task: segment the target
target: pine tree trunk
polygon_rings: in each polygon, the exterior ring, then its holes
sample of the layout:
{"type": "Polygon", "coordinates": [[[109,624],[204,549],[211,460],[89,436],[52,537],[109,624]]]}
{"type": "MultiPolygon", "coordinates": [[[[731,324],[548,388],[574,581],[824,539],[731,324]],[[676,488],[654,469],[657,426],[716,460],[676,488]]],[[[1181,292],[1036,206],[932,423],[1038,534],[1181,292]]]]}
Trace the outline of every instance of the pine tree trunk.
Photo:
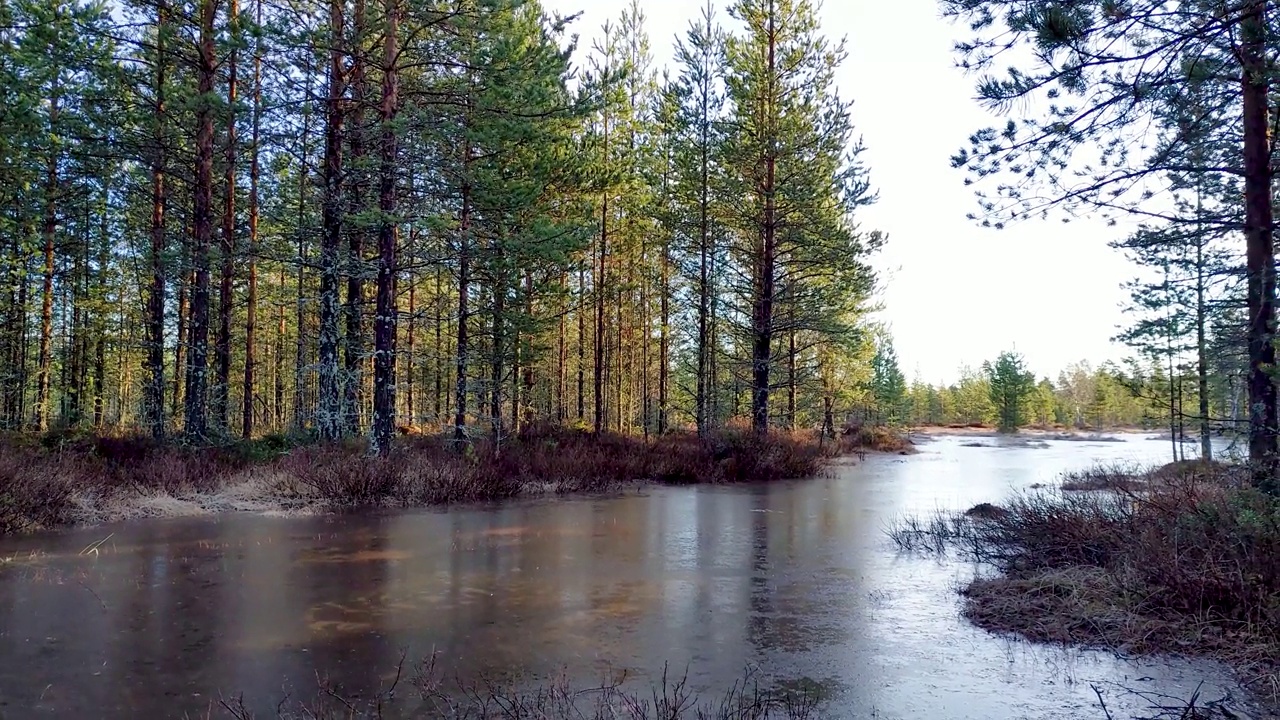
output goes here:
{"type": "Polygon", "coordinates": [[[235,212],[237,145],[236,108],[238,85],[238,0],[228,0],[227,9],[228,22],[232,29],[232,47],[227,62],[228,81],[227,98],[228,115],[224,153],[224,201],[222,218],[220,251],[221,257],[217,338],[215,348],[215,378],[212,396],[212,415],[215,428],[224,435],[229,427],[231,344],[231,334],[234,293],[236,237],[235,212]]]}
{"type": "Polygon", "coordinates": [[[709,425],[708,418],[709,404],[711,349],[710,335],[711,307],[711,259],[709,216],[709,170],[708,141],[704,106],[700,152],[701,169],[699,215],[699,255],[697,365],[695,408],[695,422],[699,437],[705,437],[709,425]]]}
{"type": "Polygon", "coordinates": [[[214,17],[217,4],[215,0],[200,0],[200,35],[197,78],[198,101],[196,143],[196,166],[193,211],[193,241],[192,256],[195,280],[191,295],[190,336],[185,401],[184,434],[200,442],[207,438],[207,388],[210,278],[209,259],[212,236],[213,114],[211,99],[216,71],[214,40],[214,17]]]}
{"type": "Polygon", "coordinates": [[[1268,102],[1270,89],[1267,56],[1268,30],[1265,22],[1271,1],[1251,0],[1242,10],[1239,53],[1242,65],[1242,121],[1248,317],[1250,435],[1249,454],[1258,484],[1269,493],[1280,494],[1280,478],[1276,477],[1277,391],[1270,373],[1276,362],[1274,340],[1276,329],[1275,307],[1276,277],[1273,242],[1272,173],[1270,162],[1269,113],[1268,102]]]}
{"type": "MultiPolygon", "coordinates": [[[[608,240],[609,200],[607,193],[602,196],[601,228],[598,267],[594,284],[596,305],[594,348],[595,357],[593,383],[594,412],[593,427],[595,434],[604,432],[606,419],[605,384],[606,373],[605,356],[606,337],[605,332],[605,305],[607,278],[607,268],[606,264],[608,240]]],[[[608,127],[606,117],[605,135],[607,148],[608,127]]]]}
{"type": "MultiPolygon", "coordinates": [[[[346,302],[345,308],[343,424],[345,433],[353,435],[359,434],[361,426],[361,398],[364,380],[362,371],[365,358],[365,333],[363,321],[365,256],[364,244],[366,229],[362,223],[348,222],[347,227],[348,243],[346,302]]],[[[350,125],[348,129],[351,151],[350,171],[353,178],[348,184],[350,195],[349,214],[353,215],[364,211],[366,179],[367,175],[364,169],[366,128],[365,109],[369,99],[366,75],[365,39],[366,31],[365,0],[355,0],[353,8],[355,41],[351,54],[352,95],[350,125]]]]}
{"type": "MultiPolygon", "coordinates": [[[[254,406],[256,383],[256,335],[258,292],[259,212],[260,150],[260,130],[262,110],[261,83],[262,47],[260,39],[255,49],[252,121],[248,233],[248,282],[246,304],[245,347],[241,437],[248,439],[254,435],[254,406]]],[[[257,0],[256,13],[256,23],[261,27],[262,19],[262,0],[257,0]]]]}
{"type": "MultiPolygon", "coordinates": [[[[56,155],[51,155],[48,160],[46,171],[43,236],[44,248],[41,324],[39,348],[37,390],[35,412],[35,423],[38,430],[44,432],[49,428],[49,409],[51,389],[55,247],[57,224],[59,181],[56,155]]],[[[51,94],[49,115],[51,127],[57,122],[59,111],[59,94],[56,83],[51,94]]]]}
{"type": "Polygon", "coordinates": [[[312,102],[310,79],[312,67],[310,58],[314,55],[313,48],[308,48],[304,77],[305,88],[301,140],[301,160],[299,172],[297,219],[297,257],[295,311],[295,349],[293,411],[293,428],[299,431],[306,426],[306,412],[308,405],[306,394],[306,371],[308,356],[308,348],[306,326],[306,271],[308,256],[306,211],[308,206],[310,181],[308,173],[311,130],[312,102]]]}
{"type": "Polygon", "coordinates": [[[298,242],[298,255],[299,261],[295,281],[296,288],[295,311],[295,345],[293,419],[295,429],[303,429],[306,425],[306,416],[311,406],[307,390],[307,368],[309,352],[306,304],[307,300],[306,275],[306,264],[308,260],[307,248],[304,235],[300,230],[298,242]]]}
{"type": "Polygon", "coordinates": [[[320,268],[321,275],[319,292],[320,314],[318,357],[318,400],[316,423],[320,438],[331,441],[340,438],[343,433],[341,388],[338,357],[339,333],[339,270],[343,220],[343,166],[345,71],[343,50],[344,0],[330,0],[330,61],[325,133],[323,223],[320,268]]]}
{"type": "Polygon", "coordinates": [[[788,330],[788,393],[787,397],[788,421],[787,429],[793,432],[797,430],[797,350],[795,329],[793,328],[788,330]]]}
{"type": "MultiPolygon", "coordinates": [[[[524,392],[523,407],[524,422],[525,426],[530,426],[534,423],[535,417],[533,398],[536,378],[532,355],[531,338],[526,336],[521,347],[521,354],[523,369],[522,375],[524,392]]],[[[533,301],[534,285],[531,271],[525,271],[525,315],[531,321],[533,317],[533,301]]]]}
{"type": "Polygon", "coordinates": [[[586,360],[585,356],[586,340],[586,315],[587,299],[585,269],[585,263],[580,262],[578,272],[578,278],[579,300],[577,314],[577,381],[576,385],[577,419],[579,423],[585,422],[585,374],[586,360]]]}
{"type": "Polygon", "coordinates": [[[503,362],[504,343],[503,330],[505,287],[500,278],[495,278],[493,289],[493,304],[491,320],[491,330],[492,336],[490,366],[490,421],[495,453],[500,445],[503,429],[501,410],[502,380],[504,371],[503,362]]]}
{"type": "Polygon", "coordinates": [[[23,220],[19,232],[12,237],[10,263],[11,271],[8,276],[12,281],[9,290],[9,310],[5,322],[6,336],[3,396],[4,424],[6,429],[17,430],[24,426],[25,400],[27,385],[26,349],[27,345],[27,306],[29,263],[23,242],[35,232],[29,221],[23,220]]]}
{"type": "Polygon", "coordinates": [[[82,418],[85,357],[87,340],[85,336],[81,301],[85,294],[83,288],[87,274],[85,256],[88,250],[88,242],[83,242],[83,252],[75,252],[69,283],[64,283],[63,301],[62,305],[65,319],[65,308],[70,308],[71,314],[69,325],[64,327],[68,341],[65,352],[68,357],[63,366],[61,403],[59,417],[62,427],[72,427],[77,426],[82,418]]]}
{"type": "MultiPolygon", "coordinates": [[[[408,321],[405,334],[406,348],[403,373],[406,385],[405,416],[409,425],[417,427],[418,421],[415,404],[416,356],[415,338],[417,326],[417,280],[412,269],[408,269],[406,280],[408,285],[408,321]]],[[[417,242],[416,227],[409,230],[407,253],[412,267],[417,242]]],[[[409,188],[412,196],[412,181],[409,188]]]]}
{"type": "Polygon", "coordinates": [[[190,338],[188,321],[189,313],[189,289],[193,282],[193,277],[188,268],[190,260],[187,238],[189,234],[184,222],[182,273],[180,279],[177,302],[176,323],[176,340],[174,362],[174,373],[171,414],[175,419],[179,417],[185,404],[185,387],[187,354],[190,338]]]}
{"type": "Polygon", "coordinates": [[[659,377],[657,431],[659,435],[665,435],[668,430],[669,418],[670,322],[670,240],[664,240],[661,257],[660,280],[660,315],[658,369],[659,377]]]}
{"type": "Polygon", "coordinates": [[[444,347],[443,342],[443,328],[444,322],[442,305],[444,298],[442,286],[442,270],[438,264],[435,270],[433,306],[434,312],[434,383],[433,416],[435,425],[442,428],[445,424],[445,390],[443,360],[444,347]]]}
{"type": "Polygon", "coordinates": [[[154,156],[151,172],[152,182],[151,245],[150,251],[151,281],[147,312],[147,377],[144,414],[152,437],[158,440],[164,438],[166,427],[165,414],[164,322],[165,318],[166,272],[165,260],[166,242],[166,176],[167,157],[166,116],[167,111],[165,94],[167,59],[165,42],[167,33],[167,8],[165,0],[159,0],[157,7],[156,35],[155,106],[154,156]]]}
{"type": "MultiPolygon", "coordinates": [[[[566,326],[567,304],[562,294],[559,306],[558,319],[557,352],[557,370],[555,404],[555,417],[557,425],[563,425],[567,418],[567,353],[566,326]]],[[[568,277],[567,272],[561,271],[560,285],[568,294],[568,277]]]]}
{"type": "Polygon", "coordinates": [[[386,26],[384,41],[384,66],[380,109],[381,131],[381,155],[379,187],[380,223],[378,245],[378,263],[375,335],[373,446],[375,452],[385,455],[390,451],[394,431],[396,407],[396,352],[398,309],[396,303],[397,259],[397,220],[398,198],[396,176],[398,145],[394,122],[399,108],[398,40],[399,0],[385,0],[386,26]]]}
{"type": "Polygon", "coordinates": [[[105,390],[106,368],[106,350],[107,342],[105,333],[100,333],[95,341],[93,411],[93,427],[99,431],[103,428],[105,417],[105,390]]]}
{"type": "MultiPolygon", "coordinates": [[[[772,355],[774,290],[776,254],[776,139],[771,118],[765,121],[770,128],[765,137],[765,175],[762,190],[765,204],[756,267],[752,349],[752,426],[756,433],[767,433],[769,425],[770,374],[772,355]]],[[[767,70],[769,81],[762,102],[767,119],[774,111],[774,79],[776,72],[776,44],[772,0],[770,6],[767,70]]]]}
{"type": "MultiPolygon", "coordinates": [[[[624,432],[624,420],[623,385],[625,376],[623,364],[625,355],[624,342],[623,308],[624,302],[623,293],[620,287],[613,299],[615,311],[614,334],[617,343],[611,346],[612,362],[606,363],[606,367],[612,369],[615,414],[615,430],[620,433],[624,432]]],[[[618,268],[620,275],[622,268],[618,268]]]]}
{"type": "MultiPolygon", "coordinates": [[[[282,296],[277,303],[276,339],[274,345],[274,373],[275,428],[278,432],[285,427],[285,360],[287,327],[286,323],[287,305],[282,296]]],[[[286,286],[287,278],[285,263],[280,263],[279,286],[283,290],[286,286]]]]}
{"type": "Polygon", "coordinates": [[[457,300],[458,314],[456,333],[456,358],[454,438],[459,444],[466,442],[467,386],[467,373],[470,350],[468,332],[469,315],[470,253],[471,190],[469,179],[471,154],[469,137],[465,141],[463,164],[463,180],[459,221],[459,259],[457,300]]]}
{"type": "Polygon", "coordinates": [[[30,287],[27,279],[28,263],[27,258],[22,258],[22,274],[19,285],[17,306],[21,314],[18,327],[17,334],[19,344],[15,351],[15,366],[19,368],[18,380],[15,391],[17,396],[15,400],[14,416],[17,425],[24,424],[27,408],[27,386],[29,358],[29,332],[27,310],[30,298],[30,287]]]}
{"type": "Polygon", "coordinates": [[[1213,456],[1210,420],[1208,362],[1206,327],[1208,322],[1206,300],[1206,280],[1204,250],[1205,239],[1202,229],[1196,228],[1196,321],[1197,343],[1197,367],[1199,426],[1201,447],[1200,457],[1203,462],[1211,461],[1213,456]]]}

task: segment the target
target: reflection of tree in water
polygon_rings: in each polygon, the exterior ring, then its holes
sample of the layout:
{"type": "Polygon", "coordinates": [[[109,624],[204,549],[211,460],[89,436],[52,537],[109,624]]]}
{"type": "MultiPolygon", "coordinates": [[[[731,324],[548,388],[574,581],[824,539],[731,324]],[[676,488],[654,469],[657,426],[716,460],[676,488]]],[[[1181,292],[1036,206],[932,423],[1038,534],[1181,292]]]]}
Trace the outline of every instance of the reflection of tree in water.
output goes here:
{"type": "Polygon", "coordinates": [[[846,605],[834,596],[834,580],[829,568],[811,565],[806,558],[822,554],[818,547],[808,547],[812,538],[804,526],[810,520],[803,515],[804,504],[797,505],[795,488],[765,486],[753,491],[751,543],[752,571],[748,626],[748,638],[761,655],[777,652],[792,653],[807,653],[819,648],[847,642],[849,634],[835,611],[846,605]]]}
{"type": "Polygon", "coordinates": [[[391,556],[382,517],[371,515],[360,520],[364,527],[358,532],[342,532],[317,541],[334,544],[324,550],[338,553],[343,562],[297,562],[292,565],[291,579],[307,603],[308,638],[305,649],[310,659],[310,677],[289,678],[294,692],[303,698],[315,692],[315,673],[339,683],[344,696],[356,698],[371,697],[386,682],[385,675],[394,674],[400,651],[389,642],[386,630],[386,587],[391,556]]]}

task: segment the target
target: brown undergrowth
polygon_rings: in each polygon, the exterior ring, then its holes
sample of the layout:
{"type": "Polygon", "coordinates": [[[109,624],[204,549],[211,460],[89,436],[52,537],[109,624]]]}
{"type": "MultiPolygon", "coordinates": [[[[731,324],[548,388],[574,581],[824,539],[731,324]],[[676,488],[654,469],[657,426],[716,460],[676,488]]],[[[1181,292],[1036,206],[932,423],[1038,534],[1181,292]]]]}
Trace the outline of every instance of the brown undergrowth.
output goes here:
{"type": "Polygon", "coordinates": [[[1218,464],[1182,463],[1146,472],[1106,468],[1069,476],[1061,488],[1018,495],[999,507],[985,504],[977,511],[906,519],[890,530],[890,535],[904,551],[956,552],[991,569],[963,589],[965,615],[980,626],[1040,641],[1092,645],[1140,654],[1196,654],[1223,660],[1240,670],[1247,682],[1274,695],[1279,688],[1276,672],[1280,658],[1280,501],[1246,485],[1246,469],[1218,464]]]}
{"type": "Polygon", "coordinates": [[[731,428],[702,439],[691,433],[674,433],[647,442],[643,438],[539,426],[497,445],[483,438],[462,445],[445,436],[410,435],[401,438],[386,457],[371,457],[364,441],[320,445],[302,437],[276,436],[218,447],[181,447],[135,437],[11,436],[0,438],[0,534],[150,515],[200,514],[223,510],[286,511],[364,507],[403,507],[505,499],[523,495],[601,491],[632,483],[694,484],[769,481],[818,475],[840,447],[807,434],[772,434],[764,436],[731,428]]]}

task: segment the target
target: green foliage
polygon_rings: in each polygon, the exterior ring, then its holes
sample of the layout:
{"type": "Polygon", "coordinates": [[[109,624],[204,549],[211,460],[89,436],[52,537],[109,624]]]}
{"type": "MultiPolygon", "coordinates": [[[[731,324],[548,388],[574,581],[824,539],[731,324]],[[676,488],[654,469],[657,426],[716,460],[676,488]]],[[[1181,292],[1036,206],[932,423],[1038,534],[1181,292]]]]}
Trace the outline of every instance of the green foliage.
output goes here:
{"type": "Polygon", "coordinates": [[[1035,375],[1026,370],[1023,358],[1018,353],[1005,351],[1001,353],[994,363],[984,363],[983,370],[988,379],[990,399],[996,409],[999,429],[1003,432],[1015,432],[1025,423],[1027,401],[1035,389],[1035,375]]]}
{"type": "Polygon", "coordinates": [[[896,426],[905,420],[907,412],[907,390],[905,378],[899,367],[897,356],[890,338],[884,337],[877,341],[875,354],[871,362],[872,373],[871,384],[871,391],[881,422],[896,426]]]}

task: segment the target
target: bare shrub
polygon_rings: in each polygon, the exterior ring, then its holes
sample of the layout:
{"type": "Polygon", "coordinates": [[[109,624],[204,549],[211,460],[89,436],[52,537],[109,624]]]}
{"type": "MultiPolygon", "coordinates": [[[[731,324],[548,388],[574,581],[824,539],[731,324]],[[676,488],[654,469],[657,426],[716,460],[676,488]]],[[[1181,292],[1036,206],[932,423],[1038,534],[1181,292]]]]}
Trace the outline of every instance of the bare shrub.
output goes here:
{"type": "Polygon", "coordinates": [[[379,457],[365,455],[357,446],[339,446],[310,448],[292,453],[280,462],[280,469],[294,477],[298,483],[327,504],[337,507],[370,507],[382,505],[396,492],[400,484],[400,464],[402,456],[379,457]]]}

